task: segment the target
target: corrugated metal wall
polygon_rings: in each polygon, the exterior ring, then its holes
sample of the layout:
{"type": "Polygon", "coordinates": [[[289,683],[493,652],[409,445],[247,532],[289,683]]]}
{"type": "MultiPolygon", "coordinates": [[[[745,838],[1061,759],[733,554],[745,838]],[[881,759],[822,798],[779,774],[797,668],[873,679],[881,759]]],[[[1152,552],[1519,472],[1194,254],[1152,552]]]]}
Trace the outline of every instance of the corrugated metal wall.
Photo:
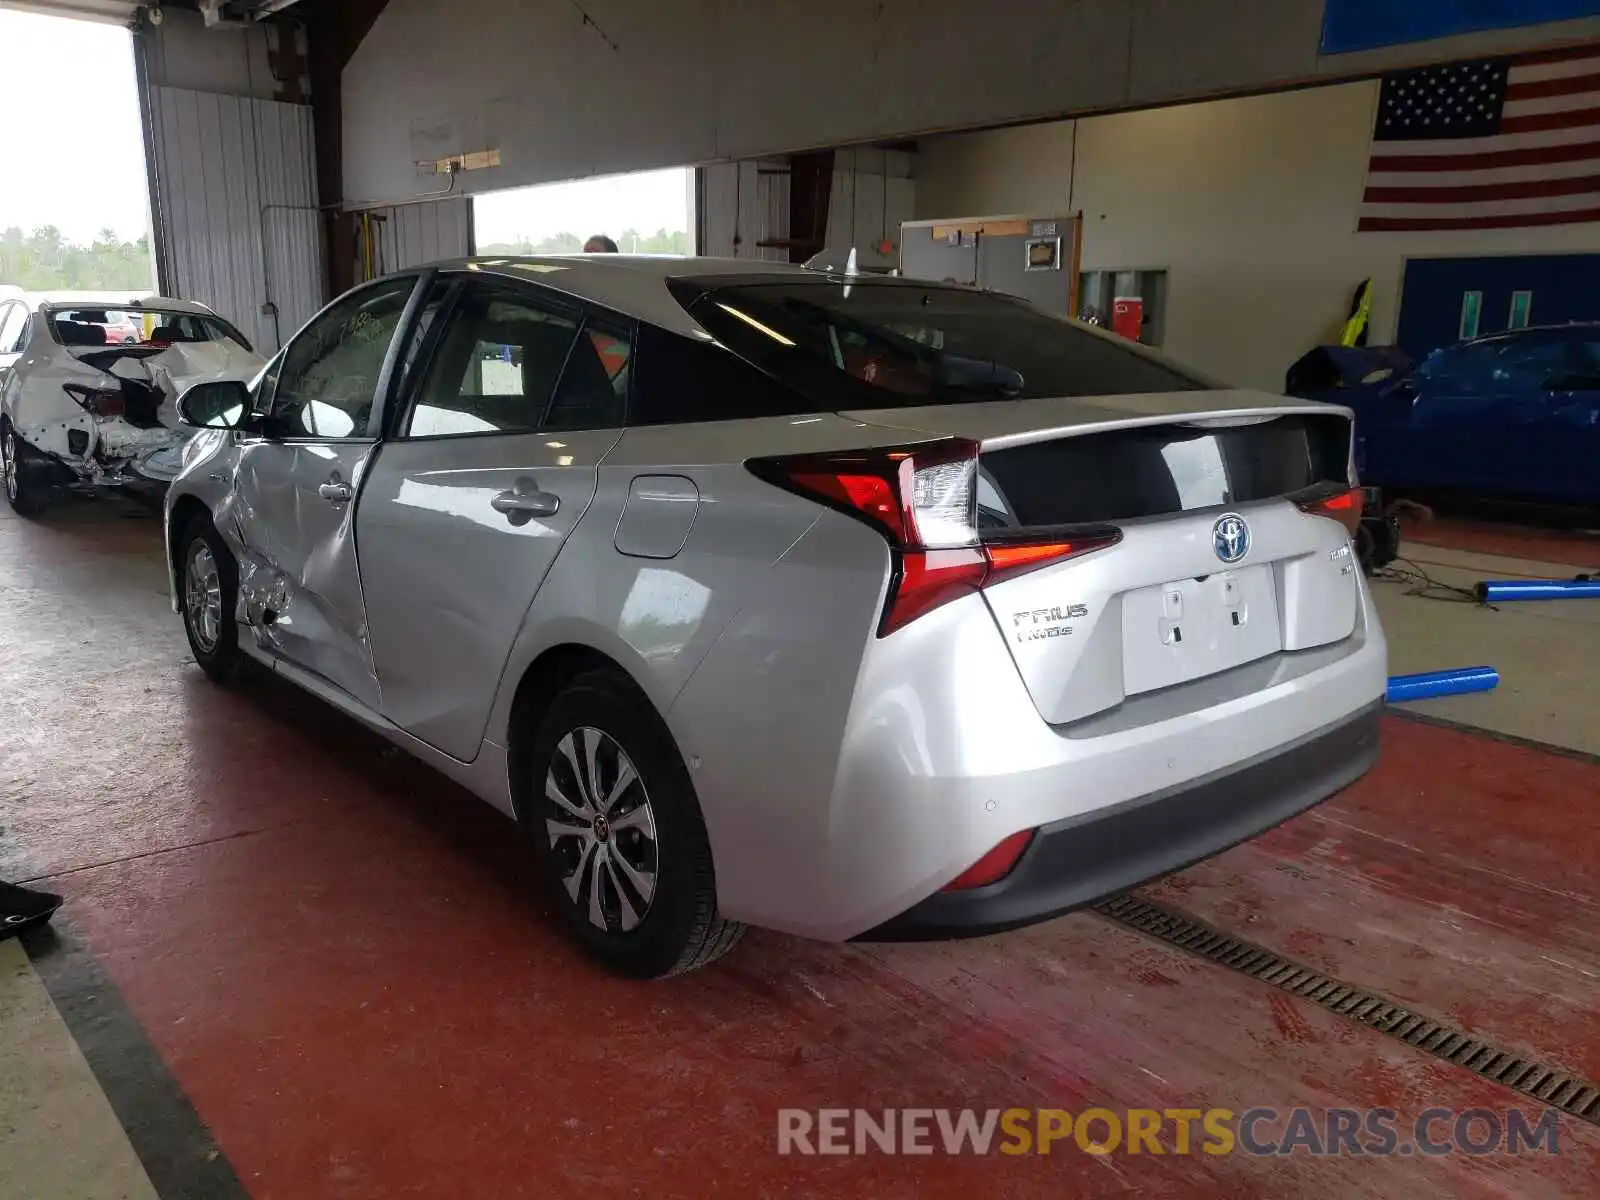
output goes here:
{"type": "Polygon", "coordinates": [[[167,288],[182,298],[203,302],[237,325],[262,353],[271,353],[324,303],[320,216],[316,208],[311,110],[306,106],[173,88],[151,88],[154,168],[165,229],[167,288]]]}
{"type": "Polygon", "coordinates": [[[789,238],[790,182],[786,164],[780,161],[747,162],[718,164],[701,168],[700,210],[698,216],[699,254],[723,257],[758,258],[771,261],[788,262],[788,251],[785,247],[760,246],[761,242],[789,238]]]}
{"type": "Polygon", "coordinates": [[[829,209],[827,240],[829,250],[857,249],[860,265],[897,266],[900,224],[915,217],[915,155],[905,152],[861,148],[836,152],[829,209]],[[889,254],[879,253],[880,242],[894,243],[889,254]]]}
{"type": "Polygon", "coordinates": [[[368,215],[374,219],[375,262],[368,274],[370,278],[388,272],[446,259],[463,257],[471,253],[473,224],[471,199],[458,198],[371,210],[368,215]]]}

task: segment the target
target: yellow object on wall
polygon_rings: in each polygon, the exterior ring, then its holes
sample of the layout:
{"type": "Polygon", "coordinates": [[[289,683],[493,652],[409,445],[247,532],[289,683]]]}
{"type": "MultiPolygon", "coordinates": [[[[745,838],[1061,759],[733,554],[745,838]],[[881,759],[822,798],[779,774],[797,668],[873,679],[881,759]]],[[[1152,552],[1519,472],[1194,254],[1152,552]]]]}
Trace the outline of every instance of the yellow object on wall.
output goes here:
{"type": "Polygon", "coordinates": [[[1372,287],[1372,281],[1369,277],[1360,286],[1353,301],[1351,314],[1345,324],[1341,337],[1341,346],[1354,347],[1364,343],[1364,337],[1370,316],[1372,287]]]}

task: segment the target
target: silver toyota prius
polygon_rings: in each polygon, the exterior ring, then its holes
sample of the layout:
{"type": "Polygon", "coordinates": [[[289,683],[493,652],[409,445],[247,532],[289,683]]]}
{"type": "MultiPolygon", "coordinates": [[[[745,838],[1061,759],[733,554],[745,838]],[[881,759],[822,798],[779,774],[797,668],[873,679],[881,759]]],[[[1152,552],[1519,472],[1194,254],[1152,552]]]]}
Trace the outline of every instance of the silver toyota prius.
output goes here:
{"type": "Polygon", "coordinates": [[[714,961],[748,923],[822,940],[938,939],[994,932],[1058,916],[1220,851],[1313,806],[1362,775],[1376,759],[1387,647],[1350,539],[1360,514],[1349,410],[1219,387],[1133,344],[997,294],[895,278],[739,261],[609,256],[459,260],[362,284],[316,315],[250,382],[199,383],[178,404],[194,434],[165,510],[173,600],[201,668],[220,681],[250,658],[369,726],[517,819],[541,857],[554,896],[587,949],[619,972],[656,977],[714,961]]]}

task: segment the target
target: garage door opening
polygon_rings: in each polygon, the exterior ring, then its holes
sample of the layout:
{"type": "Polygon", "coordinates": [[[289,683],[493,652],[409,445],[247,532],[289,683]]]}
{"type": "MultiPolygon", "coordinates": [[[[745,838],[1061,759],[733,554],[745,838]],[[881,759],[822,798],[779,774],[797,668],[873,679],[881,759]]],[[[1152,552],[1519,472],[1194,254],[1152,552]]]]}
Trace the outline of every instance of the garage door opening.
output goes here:
{"type": "Polygon", "coordinates": [[[530,187],[480,195],[473,199],[475,242],[479,254],[555,254],[580,252],[590,237],[605,236],[615,242],[619,251],[628,254],[694,254],[694,170],[668,169],[530,187]]]}
{"type": "Polygon", "coordinates": [[[5,50],[0,86],[0,154],[6,186],[0,189],[0,287],[32,292],[50,290],[148,292],[156,289],[145,156],[131,35],[121,26],[0,8],[0,44],[5,50]]]}

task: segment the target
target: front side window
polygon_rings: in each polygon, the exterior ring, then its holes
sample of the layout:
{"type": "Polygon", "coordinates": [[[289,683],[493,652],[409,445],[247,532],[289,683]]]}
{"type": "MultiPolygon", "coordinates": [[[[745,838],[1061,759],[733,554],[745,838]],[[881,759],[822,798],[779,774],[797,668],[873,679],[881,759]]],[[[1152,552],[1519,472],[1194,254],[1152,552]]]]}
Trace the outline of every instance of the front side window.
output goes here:
{"type": "Polygon", "coordinates": [[[1498,344],[1490,342],[1470,342],[1434,351],[1417,370],[1418,378],[1428,381],[1437,389],[1451,393],[1469,393],[1486,388],[1498,351],[1498,344]]]}
{"type": "Polygon", "coordinates": [[[382,282],[346,296],[306,327],[291,343],[284,354],[264,431],[277,437],[363,438],[373,435],[371,420],[384,361],[415,285],[415,278],[408,277],[382,282]]]}
{"type": "Polygon", "coordinates": [[[1151,354],[1007,296],[893,281],[794,280],[706,287],[693,280],[673,281],[673,293],[719,342],[810,398],[818,410],[975,402],[1027,398],[1166,392],[1206,388],[1207,382],[1151,354]]]}
{"type": "Polygon", "coordinates": [[[1509,340],[1504,342],[1489,371],[1490,387],[1496,391],[1518,391],[1541,388],[1552,375],[1561,373],[1565,346],[1556,342],[1527,340],[1509,340]]]}
{"type": "Polygon", "coordinates": [[[414,438],[481,433],[523,433],[538,430],[579,330],[578,315],[544,305],[520,293],[469,285],[452,311],[424,378],[405,434],[414,438]]]}

